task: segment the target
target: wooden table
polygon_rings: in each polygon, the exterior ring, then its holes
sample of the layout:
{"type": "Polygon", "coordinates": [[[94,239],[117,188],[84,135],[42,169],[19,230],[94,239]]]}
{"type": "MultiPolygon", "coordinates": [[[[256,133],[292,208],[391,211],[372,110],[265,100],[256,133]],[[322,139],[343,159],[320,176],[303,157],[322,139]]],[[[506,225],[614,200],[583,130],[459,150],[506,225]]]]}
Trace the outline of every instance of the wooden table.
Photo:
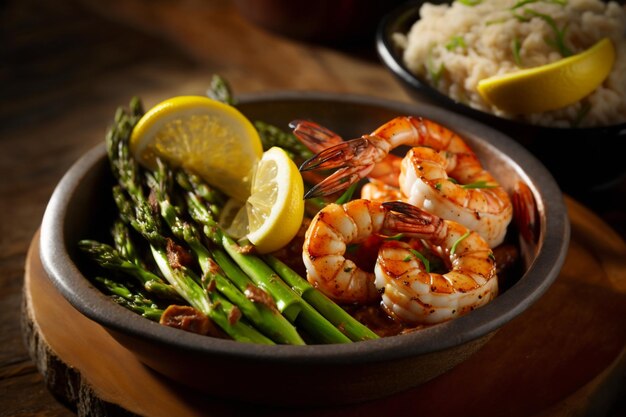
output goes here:
{"type": "MultiPolygon", "coordinates": [[[[0,416],[27,415],[65,416],[74,414],[49,394],[23,345],[19,321],[25,261],[29,244],[39,225],[49,196],[64,172],[82,154],[102,139],[116,106],[126,103],[132,95],[140,95],[148,106],[176,94],[203,94],[213,73],[218,73],[228,79],[239,93],[273,90],[314,90],[362,94],[403,101],[410,101],[399,85],[377,60],[372,40],[350,47],[321,45],[285,38],[252,25],[238,14],[231,2],[222,0],[198,0],[158,1],[138,0],[97,2],[88,0],[43,1],[27,0],[6,0],[0,4],[0,214],[0,416]]],[[[626,237],[625,211],[605,206],[601,216],[626,237]]],[[[626,406],[623,401],[609,406],[611,416],[623,415],[626,406]]]]}

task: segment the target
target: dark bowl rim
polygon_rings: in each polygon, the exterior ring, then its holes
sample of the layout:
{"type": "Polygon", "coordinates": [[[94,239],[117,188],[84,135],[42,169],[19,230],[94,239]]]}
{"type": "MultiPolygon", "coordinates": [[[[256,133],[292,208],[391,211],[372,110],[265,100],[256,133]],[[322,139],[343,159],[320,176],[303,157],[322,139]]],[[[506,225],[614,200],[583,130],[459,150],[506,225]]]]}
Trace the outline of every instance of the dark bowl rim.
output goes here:
{"type": "MultiPolygon", "coordinates": [[[[575,130],[579,132],[592,134],[607,131],[622,130],[626,129],[626,122],[606,126],[566,127],[535,125],[523,121],[504,118],[469,106],[455,100],[424,82],[411,72],[398,55],[396,47],[392,38],[392,31],[398,25],[404,25],[409,21],[413,23],[419,19],[419,12],[420,6],[429,1],[425,0],[411,0],[395,8],[382,17],[375,34],[376,51],[383,64],[401,81],[413,89],[421,92],[435,101],[440,105],[454,111],[487,123],[493,122],[502,125],[513,128],[539,129],[548,132],[565,132],[569,130],[575,130]]],[[[442,0],[435,2],[441,4],[450,3],[449,1],[442,0]]]]}
{"type": "Polygon", "coordinates": [[[42,221],[40,239],[40,255],[45,271],[60,293],[81,313],[113,332],[144,339],[155,344],[166,345],[188,353],[219,355],[223,357],[236,357],[243,360],[258,360],[295,365],[302,362],[324,364],[377,362],[401,359],[451,348],[486,336],[517,316],[537,300],[555,280],[565,259],[569,243],[570,225],[562,193],[551,175],[541,163],[520,145],[505,135],[487,126],[444,109],[416,103],[405,103],[358,95],[314,92],[278,92],[242,95],[239,100],[242,105],[283,100],[321,102],[327,101],[374,106],[408,114],[425,113],[435,117],[454,119],[468,129],[488,134],[483,140],[490,146],[496,146],[508,156],[514,155],[514,164],[529,184],[540,184],[534,192],[538,195],[546,220],[541,229],[545,237],[539,255],[518,282],[490,303],[465,316],[414,333],[349,344],[294,346],[281,345],[271,346],[248,344],[202,336],[159,325],[113,303],[84,277],[70,257],[65,241],[63,222],[67,209],[65,202],[78,186],[82,177],[106,157],[105,144],[97,145],[76,161],[63,177],[53,192],[42,221]]]}

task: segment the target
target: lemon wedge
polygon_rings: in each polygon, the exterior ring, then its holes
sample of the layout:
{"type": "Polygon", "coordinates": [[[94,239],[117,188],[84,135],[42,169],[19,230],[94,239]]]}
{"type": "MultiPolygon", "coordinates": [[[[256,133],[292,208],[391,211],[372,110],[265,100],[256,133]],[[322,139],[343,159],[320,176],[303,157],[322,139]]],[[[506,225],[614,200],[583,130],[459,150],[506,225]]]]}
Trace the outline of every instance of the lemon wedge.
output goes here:
{"type": "Polygon", "coordinates": [[[246,203],[248,226],[247,238],[261,254],[272,252],[286,245],[297,233],[302,223],[304,212],[304,189],[302,177],[296,165],[282,148],[274,147],[266,151],[259,162],[252,181],[251,194],[246,203]]]}
{"type": "Polygon", "coordinates": [[[139,121],[133,130],[130,140],[131,151],[141,164],[152,169],[156,169],[156,157],[159,156],[174,166],[180,166],[190,169],[211,185],[219,189],[231,197],[243,202],[249,197],[251,180],[255,168],[263,153],[261,141],[256,130],[250,121],[235,108],[207,97],[197,96],[179,96],[161,102],[148,111],[139,121]]]}
{"type": "Polygon", "coordinates": [[[615,52],[613,44],[608,38],[604,38],[590,48],[580,53],[549,64],[507,74],[495,76],[479,81],[477,88],[483,99],[492,105],[512,114],[522,114],[535,113],[553,110],[575,103],[595,90],[604,81],[611,71],[615,60],[615,52]]]}

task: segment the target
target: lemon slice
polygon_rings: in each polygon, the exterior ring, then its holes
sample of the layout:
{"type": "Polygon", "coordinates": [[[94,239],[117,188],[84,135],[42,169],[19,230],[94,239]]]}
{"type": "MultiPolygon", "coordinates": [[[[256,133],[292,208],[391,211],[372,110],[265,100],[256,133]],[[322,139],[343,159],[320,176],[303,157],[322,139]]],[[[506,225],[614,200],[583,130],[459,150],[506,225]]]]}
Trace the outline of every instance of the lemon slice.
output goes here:
{"type": "Polygon", "coordinates": [[[485,101],[507,112],[514,114],[522,114],[535,113],[553,110],[575,103],[592,92],[604,81],[611,71],[615,58],[614,46],[608,38],[604,38],[593,46],[585,51],[549,64],[508,74],[500,75],[481,80],[477,86],[478,91],[485,101]]]}
{"type": "Polygon", "coordinates": [[[248,240],[255,245],[260,254],[272,252],[286,245],[297,233],[303,220],[304,210],[304,202],[303,197],[304,189],[302,177],[297,167],[284,150],[278,147],[273,147],[264,153],[259,163],[254,176],[251,189],[251,194],[246,203],[249,232],[247,236],[248,240]]]}
{"type": "Polygon", "coordinates": [[[197,96],[179,96],[161,102],[148,111],[139,121],[133,130],[130,140],[130,150],[141,164],[152,169],[156,169],[156,156],[161,157],[174,166],[182,166],[191,170],[200,176],[208,183],[242,202],[250,195],[250,186],[253,170],[263,153],[261,141],[256,130],[249,120],[233,107],[207,97],[197,96]]]}

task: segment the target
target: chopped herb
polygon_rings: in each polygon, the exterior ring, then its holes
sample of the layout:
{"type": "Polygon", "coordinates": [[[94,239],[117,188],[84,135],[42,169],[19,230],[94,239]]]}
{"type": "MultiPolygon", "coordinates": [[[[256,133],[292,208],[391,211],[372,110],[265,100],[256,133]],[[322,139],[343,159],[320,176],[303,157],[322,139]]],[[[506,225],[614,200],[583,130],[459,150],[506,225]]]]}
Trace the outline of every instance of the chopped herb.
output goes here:
{"type": "Polygon", "coordinates": [[[504,17],[503,18],[486,21],[484,25],[489,26],[493,24],[498,24],[506,22],[510,18],[504,17]]]}
{"type": "Polygon", "coordinates": [[[458,47],[464,48],[464,50],[467,46],[465,42],[463,37],[459,35],[455,36],[453,36],[450,40],[445,46],[447,50],[451,51],[457,48],[458,47]]]}
{"type": "Polygon", "coordinates": [[[511,44],[511,48],[514,61],[517,66],[519,67],[523,66],[522,65],[520,53],[521,47],[521,43],[518,37],[516,37],[518,36],[514,37],[511,44]]]}
{"type": "Polygon", "coordinates": [[[461,188],[468,189],[479,189],[496,188],[499,186],[495,184],[490,184],[485,181],[477,181],[475,182],[461,185],[461,188]]]}
{"type": "Polygon", "coordinates": [[[432,54],[429,54],[426,64],[426,68],[432,81],[434,86],[437,87],[438,85],[444,70],[445,70],[444,64],[442,63],[439,64],[439,67],[436,68],[435,64],[432,57],[432,54]]]}
{"type": "Polygon", "coordinates": [[[350,187],[334,202],[337,204],[342,204],[346,203],[351,200],[354,193],[358,185],[358,182],[351,184],[350,187]]]}
{"type": "Polygon", "coordinates": [[[479,4],[482,3],[483,0],[458,0],[458,2],[464,5],[469,6],[474,6],[479,4]]]}
{"type": "Polygon", "coordinates": [[[564,57],[571,56],[573,52],[565,45],[565,36],[567,28],[567,22],[562,29],[559,29],[554,19],[550,16],[531,9],[525,9],[524,12],[526,16],[513,13],[518,20],[525,22],[529,21],[533,17],[537,17],[545,21],[554,33],[554,39],[545,39],[547,44],[555,49],[564,57]]]}
{"type": "Polygon", "coordinates": [[[567,4],[567,0],[519,0],[515,5],[511,7],[511,10],[514,10],[518,8],[522,7],[528,4],[540,2],[545,2],[549,3],[558,4],[562,6],[564,6],[567,4]]]}
{"type": "Polygon", "coordinates": [[[490,252],[488,255],[489,259],[490,259],[495,262],[496,260],[495,256],[494,256],[493,252],[490,252]]]}
{"type": "Polygon", "coordinates": [[[410,255],[407,255],[403,260],[403,262],[408,262],[412,259],[414,258],[410,255]]]}
{"type": "Polygon", "coordinates": [[[441,183],[436,183],[434,186],[435,189],[439,191],[441,191],[442,185],[441,183]]]}
{"type": "Polygon", "coordinates": [[[572,123],[572,127],[578,127],[582,121],[589,112],[591,108],[591,104],[589,103],[584,103],[583,105],[576,116],[576,117],[572,123]]]}
{"type": "Polygon", "coordinates": [[[456,251],[458,244],[465,239],[470,235],[470,231],[467,231],[467,232],[454,242],[454,243],[450,251],[450,255],[454,255],[456,251]]]}
{"type": "Polygon", "coordinates": [[[386,241],[399,240],[401,240],[404,236],[404,234],[402,233],[401,233],[391,236],[385,238],[386,241]]]}
{"type": "Polygon", "coordinates": [[[448,180],[454,184],[458,184],[458,181],[455,179],[451,177],[448,177],[448,180]]]}
{"type": "Polygon", "coordinates": [[[423,254],[416,250],[410,248],[410,252],[422,262],[425,268],[427,273],[430,273],[430,263],[426,257],[423,254]]]}

